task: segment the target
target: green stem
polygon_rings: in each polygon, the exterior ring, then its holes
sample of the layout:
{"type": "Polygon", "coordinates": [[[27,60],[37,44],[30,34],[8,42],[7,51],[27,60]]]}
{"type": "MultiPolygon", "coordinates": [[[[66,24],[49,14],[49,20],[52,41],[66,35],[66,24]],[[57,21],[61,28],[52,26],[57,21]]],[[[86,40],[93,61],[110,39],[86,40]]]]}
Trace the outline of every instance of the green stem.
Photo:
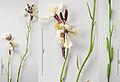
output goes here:
{"type": "Polygon", "coordinates": [[[79,78],[83,68],[89,57],[91,53],[91,51],[89,51],[89,52],[82,65],[79,71],[76,82],[78,82],[79,78]]]}
{"type": "Polygon", "coordinates": [[[8,82],[10,82],[10,70],[11,58],[11,54],[9,54],[8,63],[8,75],[7,73],[8,77],[8,82]]]}
{"type": "Polygon", "coordinates": [[[108,78],[108,82],[110,82],[111,69],[111,62],[112,64],[111,56],[111,52],[112,44],[111,46],[112,40],[112,35],[113,33],[112,28],[113,30],[112,25],[112,11],[111,0],[108,0],[109,8],[109,48],[108,52],[109,56],[109,71],[108,78]]]}
{"type": "Polygon", "coordinates": [[[67,60],[68,56],[69,48],[67,48],[66,57],[66,59],[64,61],[61,72],[60,77],[60,82],[62,82],[65,76],[63,78],[63,74],[67,60]]]}
{"type": "Polygon", "coordinates": [[[96,0],[94,0],[94,6],[93,13],[93,17],[91,18],[92,22],[91,26],[90,39],[90,44],[89,51],[87,55],[87,56],[82,64],[82,66],[81,66],[77,76],[76,82],[80,81],[79,80],[79,78],[84,67],[91,54],[93,50],[94,45],[93,38],[93,34],[94,26],[95,20],[94,22],[95,16],[96,4],[96,0]]]}
{"type": "Polygon", "coordinates": [[[33,21],[30,21],[28,27],[28,29],[26,37],[26,50],[24,54],[21,59],[18,70],[17,82],[19,82],[20,78],[21,71],[23,63],[23,61],[24,61],[26,56],[28,52],[28,46],[30,34],[31,28],[31,22],[33,21]]]}

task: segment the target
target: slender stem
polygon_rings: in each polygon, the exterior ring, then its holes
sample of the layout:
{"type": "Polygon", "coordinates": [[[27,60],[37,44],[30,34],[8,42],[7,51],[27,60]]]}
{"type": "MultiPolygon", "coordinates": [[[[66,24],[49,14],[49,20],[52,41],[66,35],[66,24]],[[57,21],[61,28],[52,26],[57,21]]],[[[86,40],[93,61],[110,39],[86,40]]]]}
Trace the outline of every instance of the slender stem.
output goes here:
{"type": "Polygon", "coordinates": [[[60,82],[62,82],[64,78],[63,75],[64,70],[65,68],[66,62],[68,58],[68,56],[69,48],[67,48],[66,57],[63,64],[60,76],[60,82]]]}
{"type": "Polygon", "coordinates": [[[113,33],[112,28],[113,30],[112,25],[112,11],[111,0],[108,0],[109,8],[109,47],[108,51],[109,57],[109,63],[108,61],[109,67],[108,80],[108,82],[110,82],[111,69],[111,62],[112,64],[111,55],[112,44],[111,46],[112,42],[112,35],[113,33]]]}
{"type": "Polygon", "coordinates": [[[20,78],[21,71],[23,63],[23,61],[24,61],[26,56],[28,52],[28,46],[30,34],[31,28],[31,21],[32,23],[31,19],[28,26],[28,29],[26,37],[26,50],[24,54],[21,59],[20,64],[18,70],[17,82],[19,82],[20,78]]]}
{"type": "Polygon", "coordinates": [[[10,82],[10,70],[11,58],[11,54],[9,54],[8,63],[8,75],[7,73],[8,77],[8,82],[10,82]]]}
{"type": "Polygon", "coordinates": [[[94,0],[94,6],[93,13],[93,17],[91,18],[92,22],[91,26],[90,39],[90,45],[89,50],[87,56],[82,64],[82,65],[78,73],[76,81],[77,82],[79,81],[79,78],[84,67],[91,54],[93,50],[94,45],[93,38],[93,33],[95,20],[93,19],[95,19],[95,15],[96,5],[96,0],[94,0]]]}
{"type": "Polygon", "coordinates": [[[89,57],[91,53],[91,51],[89,51],[89,52],[82,65],[79,71],[76,82],[78,82],[79,78],[83,68],[89,57]]]}

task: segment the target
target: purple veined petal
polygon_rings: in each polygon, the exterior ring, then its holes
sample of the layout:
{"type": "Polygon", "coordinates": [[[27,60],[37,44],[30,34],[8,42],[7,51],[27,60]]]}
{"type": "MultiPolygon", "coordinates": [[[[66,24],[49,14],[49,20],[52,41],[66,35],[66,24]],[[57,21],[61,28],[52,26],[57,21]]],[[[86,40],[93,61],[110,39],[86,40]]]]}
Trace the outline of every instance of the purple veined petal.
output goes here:
{"type": "Polygon", "coordinates": [[[60,25],[62,22],[57,14],[56,13],[54,17],[60,25]]]}
{"type": "Polygon", "coordinates": [[[6,40],[11,40],[13,38],[11,34],[9,34],[6,36],[6,40]]]}
{"type": "Polygon", "coordinates": [[[68,18],[68,10],[66,8],[64,16],[65,20],[66,22],[68,18]]]}
{"type": "Polygon", "coordinates": [[[60,13],[60,17],[63,22],[64,20],[63,16],[61,11],[60,13]]]}

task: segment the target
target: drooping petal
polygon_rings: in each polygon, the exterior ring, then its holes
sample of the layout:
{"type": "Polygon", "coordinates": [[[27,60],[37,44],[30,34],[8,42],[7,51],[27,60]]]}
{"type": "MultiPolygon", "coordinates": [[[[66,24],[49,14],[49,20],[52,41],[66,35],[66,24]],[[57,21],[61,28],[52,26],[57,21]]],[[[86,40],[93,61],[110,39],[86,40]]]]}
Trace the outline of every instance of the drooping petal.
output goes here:
{"type": "Polygon", "coordinates": [[[66,24],[67,25],[64,25],[67,30],[72,34],[75,36],[78,34],[78,30],[76,28],[72,28],[70,25],[66,24]]]}
{"type": "Polygon", "coordinates": [[[65,46],[64,45],[65,42],[64,37],[61,36],[61,32],[62,34],[63,30],[56,30],[56,36],[58,39],[61,46],[65,46]]]}
{"type": "Polygon", "coordinates": [[[73,34],[75,37],[78,33],[78,30],[74,28],[73,28],[70,30],[68,31],[73,34]]]}
{"type": "Polygon", "coordinates": [[[64,38],[62,37],[60,37],[59,40],[61,46],[63,47],[65,43],[64,38]]]}
{"type": "Polygon", "coordinates": [[[69,35],[66,35],[65,40],[64,47],[68,48],[72,47],[73,44],[72,43],[69,37],[67,36],[69,35]]]}
{"type": "Polygon", "coordinates": [[[7,44],[9,50],[13,50],[13,48],[9,42],[7,44]]]}
{"type": "Polygon", "coordinates": [[[13,50],[16,45],[17,45],[15,41],[13,40],[7,42],[7,47],[8,45],[9,50],[13,50]]]}
{"type": "Polygon", "coordinates": [[[61,30],[56,30],[56,37],[59,37],[57,38],[62,37],[60,36],[61,32],[64,32],[61,30]]]}

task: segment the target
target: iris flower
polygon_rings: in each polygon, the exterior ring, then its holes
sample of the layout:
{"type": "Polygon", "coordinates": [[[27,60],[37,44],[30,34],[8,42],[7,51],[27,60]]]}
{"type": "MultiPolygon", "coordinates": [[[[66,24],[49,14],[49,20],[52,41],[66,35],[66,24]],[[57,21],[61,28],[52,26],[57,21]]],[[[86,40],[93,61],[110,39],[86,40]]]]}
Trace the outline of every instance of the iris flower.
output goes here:
{"type": "Polygon", "coordinates": [[[17,45],[12,35],[10,34],[12,33],[7,33],[3,35],[3,40],[4,38],[7,42],[8,49],[12,51],[13,49],[14,51],[14,47],[17,45]]]}
{"type": "Polygon", "coordinates": [[[49,10],[49,13],[50,11],[53,15],[46,18],[41,18],[44,19],[54,18],[57,22],[55,26],[56,30],[56,37],[58,38],[62,51],[62,55],[65,59],[65,49],[70,48],[73,44],[69,37],[70,35],[71,34],[75,36],[76,34],[77,36],[77,31],[78,33],[77,29],[73,28],[69,25],[66,23],[66,22],[68,18],[68,10],[66,9],[64,14],[64,18],[62,13],[64,5],[63,7],[63,5],[59,8],[58,6],[50,6],[48,10],[49,10]],[[59,14],[61,15],[58,15],[59,14]]]}
{"type": "Polygon", "coordinates": [[[64,82],[62,81],[65,80],[68,67],[67,62],[66,62],[68,58],[68,54],[69,50],[73,45],[73,44],[69,37],[71,35],[75,36],[76,34],[77,36],[78,30],[72,27],[68,24],[66,23],[68,19],[68,10],[66,9],[65,8],[64,17],[62,13],[63,11],[63,6],[64,8],[63,4],[61,7],[54,6],[50,6],[49,8],[49,12],[53,13],[52,14],[52,15],[48,17],[42,18],[40,18],[44,20],[47,19],[54,18],[57,22],[55,25],[56,32],[56,36],[58,39],[61,47],[62,55],[63,56],[65,60],[64,61],[60,75],[60,82],[64,82]],[[63,77],[63,72],[65,74],[63,77]]]}
{"type": "Polygon", "coordinates": [[[3,35],[2,38],[3,40],[4,38],[7,42],[8,50],[9,54],[8,59],[8,63],[7,76],[7,80],[8,82],[12,82],[11,72],[10,68],[11,70],[11,65],[12,61],[11,63],[12,55],[12,53],[16,45],[17,45],[15,41],[14,40],[13,35],[12,37],[11,33],[7,33],[3,35]]]}

